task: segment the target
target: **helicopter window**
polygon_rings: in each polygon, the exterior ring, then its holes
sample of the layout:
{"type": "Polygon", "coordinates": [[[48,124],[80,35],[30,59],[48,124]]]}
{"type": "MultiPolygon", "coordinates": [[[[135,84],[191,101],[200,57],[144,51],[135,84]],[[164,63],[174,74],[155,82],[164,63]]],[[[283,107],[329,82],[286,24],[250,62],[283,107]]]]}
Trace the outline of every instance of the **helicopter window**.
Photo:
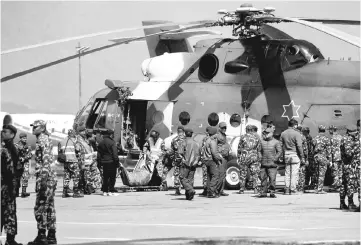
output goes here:
{"type": "Polygon", "coordinates": [[[93,105],[93,101],[92,101],[88,103],[82,111],[82,114],[79,116],[77,124],[80,125],[84,124],[87,121],[90,114],[91,109],[93,105]]]}
{"type": "Polygon", "coordinates": [[[296,45],[295,45],[287,47],[285,54],[284,61],[283,63],[282,61],[283,70],[290,70],[298,68],[303,66],[308,63],[309,60],[305,57],[303,50],[303,49],[296,45]]]}
{"type": "Polygon", "coordinates": [[[100,106],[98,112],[96,112],[98,116],[96,121],[95,124],[96,125],[98,126],[96,127],[103,128],[107,128],[105,127],[106,125],[106,113],[108,101],[104,101],[103,105],[100,106]]]}
{"type": "Polygon", "coordinates": [[[96,123],[98,128],[102,126],[98,124],[103,124],[105,127],[105,117],[103,120],[100,116],[98,121],[97,119],[100,113],[103,112],[103,108],[106,109],[106,107],[107,101],[104,99],[97,99],[94,104],[89,114],[89,117],[86,124],[87,129],[88,128],[93,128],[96,123]]]}
{"type": "Polygon", "coordinates": [[[237,113],[233,114],[230,118],[230,125],[233,127],[238,127],[241,123],[241,116],[238,114],[237,113]]]}
{"type": "Polygon", "coordinates": [[[179,114],[179,119],[180,123],[184,126],[188,124],[190,121],[190,114],[188,112],[184,111],[179,114]]]}
{"type": "Polygon", "coordinates": [[[209,126],[216,126],[219,122],[219,118],[218,114],[213,112],[214,113],[211,113],[208,117],[208,122],[209,126]]]}

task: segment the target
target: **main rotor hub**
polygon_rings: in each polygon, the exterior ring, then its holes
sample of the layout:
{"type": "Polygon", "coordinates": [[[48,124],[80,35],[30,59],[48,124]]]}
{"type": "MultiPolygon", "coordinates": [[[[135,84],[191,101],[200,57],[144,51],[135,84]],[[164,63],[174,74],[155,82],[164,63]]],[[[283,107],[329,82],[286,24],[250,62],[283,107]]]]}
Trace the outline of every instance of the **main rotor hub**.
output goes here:
{"type": "Polygon", "coordinates": [[[241,39],[255,37],[253,36],[261,35],[260,30],[261,26],[266,23],[277,23],[281,22],[281,19],[276,18],[271,12],[275,11],[275,8],[270,7],[266,7],[262,10],[260,9],[254,8],[252,4],[247,3],[242,5],[234,11],[220,10],[217,12],[220,14],[225,14],[213,25],[218,26],[228,26],[232,25],[233,27],[232,35],[237,37],[241,39]]]}

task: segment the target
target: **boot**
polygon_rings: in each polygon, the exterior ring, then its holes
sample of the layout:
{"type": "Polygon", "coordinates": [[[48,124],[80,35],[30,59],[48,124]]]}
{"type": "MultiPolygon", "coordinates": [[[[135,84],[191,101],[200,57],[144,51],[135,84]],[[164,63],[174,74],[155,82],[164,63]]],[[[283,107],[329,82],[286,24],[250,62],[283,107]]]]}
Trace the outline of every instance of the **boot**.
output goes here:
{"type": "Polygon", "coordinates": [[[47,236],[46,238],[45,229],[40,229],[42,230],[38,230],[38,234],[36,238],[35,237],[34,241],[28,243],[28,245],[48,245],[47,236]]]}
{"type": "Polygon", "coordinates": [[[239,190],[238,194],[244,194],[244,190],[239,190]]]}
{"type": "Polygon", "coordinates": [[[167,182],[163,182],[162,185],[162,190],[164,191],[168,191],[168,189],[167,182]]]}
{"type": "Polygon", "coordinates": [[[177,187],[175,194],[176,195],[181,195],[180,189],[178,188],[177,187]]]}
{"type": "Polygon", "coordinates": [[[74,193],[72,189],[69,188],[67,191],[69,194],[73,194],[74,193]]]}
{"type": "Polygon", "coordinates": [[[286,195],[290,195],[291,193],[290,189],[289,188],[285,188],[284,193],[286,195]]]}
{"type": "Polygon", "coordinates": [[[47,240],[49,245],[52,244],[57,244],[56,234],[55,236],[56,230],[54,229],[50,229],[49,231],[48,229],[48,233],[47,240]]]}
{"type": "Polygon", "coordinates": [[[80,198],[84,197],[83,193],[82,193],[77,189],[75,189],[73,193],[74,193],[73,196],[73,198],[80,198]]]}
{"type": "Polygon", "coordinates": [[[22,192],[21,197],[24,198],[30,196],[30,193],[27,193],[26,190],[27,187],[22,187],[22,192]]]}
{"type": "Polygon", "coordinates": [[[17,243],[15,240],[15,236],[13,235],[11,235],[7,234],[5,245],[22,245],[21,243],[17,243]]]}
{"type": "Polygon", "coordinates": [[[348,206],[346,205],[344,200],[341,200],[340,203],[340,209],[343,210],[348,210],[348,206]]]}
{"type": "Polygon", "coordinates": [[[349,197],[348,200],[348,205],[349,203],[348,208],[349,210],[354,211],[358,208],[357,207],[354,203],[352,198],[349,197]]]}
{"type": "Polygon", "coordinates": [[[63,191],[62,198],[67,198],[71,196],[68,194],[68,188],[64,188],[63,191]]]}

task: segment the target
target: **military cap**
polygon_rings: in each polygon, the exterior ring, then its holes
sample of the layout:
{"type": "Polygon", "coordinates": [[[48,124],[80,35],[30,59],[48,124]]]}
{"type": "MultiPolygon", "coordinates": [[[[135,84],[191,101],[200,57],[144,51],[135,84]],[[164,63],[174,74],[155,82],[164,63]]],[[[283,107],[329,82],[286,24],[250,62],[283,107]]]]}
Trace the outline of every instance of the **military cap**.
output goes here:
{"type": "Polygon", "coordinates": [[[193,130],[190,128],[186,128],[184,131],[187,133],[193,133],[193,130]]]}
{"type": "Polygon", "coordinates": [[[354,125],[348,125],[346,128],[347,132],[353,132],[357,131],[357,127],[354,125]]]}
{"type": "Polygon", "coordinates": [[[227,127],[227,124],[225,122],[221,122],[220,124],[219,122],[219,128],[226,127],[227,127]]]}
{"type": "Polygon", "coordinates": [[[206,132],[209,132],[209,128],[211,128],[211,126],[209,126],[206,128],[206,132]]]}
{"type": "Polygon", "coordinates": [[[80,132],[86,130],[86,129],[85,125],[80,125],[77,127],[77,131],[80,132]]]}
{"type": "Polygon", "coordinates": [[[320,130],[326,130],[326,127],[323,125],[319,125],[318,128],[320,130]]]}
{"type": "Polygon", "coordinates": [[[20,132],[19,138],[27,137],[27,134],[23,132],[21,134],[20,132]]]}
{"type": "Polygon", "coordinates": [[[253,127],[253,125],[247,125],[246,128],[246,130],[251,130],[253,127]]]}
{"type": "Polygon", "coordinates": [[[177,130],[182,129],[184,132],[184,126],[180,125],[181,126],[178,126],[177,130]]]}
{"type": "Polygon", "coordinates": [[[298,126],[297,124],[297,129],[301,131],[302,131],[303,126],[300,124],[298,126]]]}
{"type": "Polygon", "coordinates": [[[332,125],[330,125],[329,128],[329,130],[333,130],[332,129],[336,130],[338,128],[336,126],[332,125]]]}
{"type": "Polygon", "coordinates": [[[35,120],[33,124],[30,124],[31,127],[44,126],[45,127],[46,126],[46,122],[43,120],[35,120]]]}
{"type": "Polygon", "coordinates": [[[8,130],[12,131],[12,132],[15,136],[17,134],[17,130],[16,127],[15,127],[12,125],[3,125],[3,129],[10,129],[8,130]]]}
{"type": "Polygon", "coordinates": [[[211,136],[217,133],[217,129],[214,127],[210,127],[209,131],[208,132],[210,136],[211,136]]]}

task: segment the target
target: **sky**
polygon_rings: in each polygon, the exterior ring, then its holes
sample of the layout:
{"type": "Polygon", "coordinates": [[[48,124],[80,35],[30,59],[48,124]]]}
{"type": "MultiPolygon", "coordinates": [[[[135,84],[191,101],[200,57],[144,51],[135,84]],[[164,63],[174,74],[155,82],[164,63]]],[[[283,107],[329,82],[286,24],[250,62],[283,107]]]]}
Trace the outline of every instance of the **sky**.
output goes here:
{"type": "MultiPolygon", "coordinates": [[[[117,29],[141,26],[141,20],[167,20],[177,22],[181,22],[208,19],[218,19],[217,11],[221,9],[234,10],[244,2],[204,1],[197,2],[185,1],[172,1],[164,2],[142,1],[28,1],[21,2],[8,1],[1,1],[1,51],[69,37],[117,29]]],[[[8,104],[24,105],[33,112],[44,113],[66,113],[75,114],[79,108],[78,103],[78,58],[70,61],[5,82],[1,84],[1,96],[2,110],[7,108],[8,104]]],[[[81,58],[82,72],[82,104],[84,105],[94,93],[105,87],[104,83],[105,79],[128,80],[144,80],[140,67],[143,60],[149,58],[146,42],[136,42],[101,51],[81,58]]],[[[276,7],[275,15],[286,17],[326,18],[360,20],[360,2],[334,1],[269,1],[265,2],[257,1],[247,1],[252,3],[254,7],[262,8],[266,6],[276,7]]],[[[58,44],[7,54],[1,55],[1,77],[5,76],[74,54],[79,41],[72,41],[66,43],[58,44]]],[[[321,51],[325,57],[338,60],[342,57],[360,61],[360,50],[356,47],[317,31],[294,23],[283,23],[274,25],[295,38],[303,39],[314,43],[321,51]]],[[[143,35],[143,31],[130,31],[80,40],[81,45],[94,48],[112,43],[107,40],[112,38],[143,35]]],[[[350,26],[328,25],[351,34],[360,37],[360,26],[350,26]]],[[[222,31],[222,37],[230,36],[230,29],[218,27],[214,30],[222,31]]],[[[192,44],[207,37],[190,39],[192,44]]]]}

